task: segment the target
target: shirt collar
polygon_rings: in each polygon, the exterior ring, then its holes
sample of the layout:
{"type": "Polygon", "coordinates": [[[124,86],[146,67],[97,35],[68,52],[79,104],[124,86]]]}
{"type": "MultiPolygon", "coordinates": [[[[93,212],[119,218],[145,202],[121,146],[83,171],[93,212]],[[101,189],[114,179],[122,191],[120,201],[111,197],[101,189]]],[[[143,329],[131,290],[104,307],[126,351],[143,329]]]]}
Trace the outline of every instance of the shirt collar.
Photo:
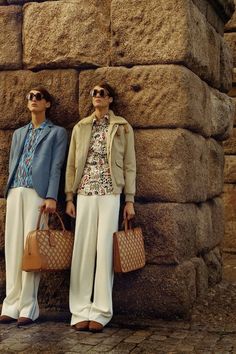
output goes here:
{"type": "MultiPolygon", "coordinates": [[[[106,120],[106,122],[109,122],[109,114],[108,113],[104,115],[102,119],[99,120],[101,121],[106,120]]],[[[93,126],[97,121],[98,120],[96,116],[93,118],[93,126]]]]}
{"type": "MultiPolygon", "coordinates": [[[[42,122],[40,126],[37,128],[35,129],[40,129],[41,130],[45,128],[48,124],[48,120],[46,118],[46,120],[42,122]]],[[[29,130],[33,130],[34,128],[32,122],[30,122],[29,126],[29,130]]]]}

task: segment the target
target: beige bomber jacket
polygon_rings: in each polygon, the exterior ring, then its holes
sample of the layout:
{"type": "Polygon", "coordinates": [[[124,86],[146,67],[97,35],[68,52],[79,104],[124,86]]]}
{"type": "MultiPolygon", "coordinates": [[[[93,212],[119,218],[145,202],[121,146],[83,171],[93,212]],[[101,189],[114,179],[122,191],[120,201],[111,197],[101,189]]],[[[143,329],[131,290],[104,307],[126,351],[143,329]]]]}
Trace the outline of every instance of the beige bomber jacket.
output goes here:
{"type": "MultiPolygon", "coordinates": [[[[109,124],[107,138],[107,150],[108,160],[110,168],[113,186],[113,190],[114,194],[120,194],[124,189],[125,199],[124,200],[134,202],[136,172],[136,162],[134,144],[134,136],[132,127],[124,118],[115,115],[112,110],[109,110],[109,124]]],[[[73,200],[73,194],[77,193],[84,169],[86,163],[92,129],[93,121],[95,117],[95,112],[91,115],[83,119],[76,124],[73,129],[72,134],[67,162],[65,187],[66,201],[73,200]]]]}

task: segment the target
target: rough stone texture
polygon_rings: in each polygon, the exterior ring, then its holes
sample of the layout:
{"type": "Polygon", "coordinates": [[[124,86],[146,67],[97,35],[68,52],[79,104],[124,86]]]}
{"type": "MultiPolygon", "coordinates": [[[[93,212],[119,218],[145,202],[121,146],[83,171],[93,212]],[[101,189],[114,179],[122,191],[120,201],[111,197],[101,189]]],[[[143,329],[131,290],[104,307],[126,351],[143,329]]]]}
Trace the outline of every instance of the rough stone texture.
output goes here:
{"type": "Polygon", "coordinates": [[[1,259],[1,254],[3,254],[4,248],[4,242],[5,224],[5,215],[6,203],[5,199],[2,199],[1,197],[0,202],[0,257],[1,259]]]}
{"type": "Polygon", "coordinates": [[[233,66],[236,67],[236,33],[232,33],[234,32],[230,33],[225,33],[225,34],[224,38],[226,42],[231,50],[233,57],[233,66]]]}
{"type": "Polygon", "coordinates": [[[136,203],[135,207],[138,223],[142,228],[145,241],[146,259],[148,264],[178,264],[193,257],[197,254],[202,254],[208,252],[220,243],[224,235],[223,218],[223,202],[221,198],[214,199],[197,205],[193,204],[163,203],[146,203],[144,204],[136,203]]]}
{"type": "Polygon", "coordinates": [[[129,273],[115,277],[113,297],[114,299],[114,312],[118,314],[123,314],[128,312],[135,316],[149,315],[157,317],[161,316],[173,318],[175,316],[182,316],[188,313],[196,297],[196,273],[194,265],[189,261],[177,266],[149,265],[139,271],[129,273]]]}
{"type": "Polygon", "coordinates": [[[75,67],[82,65],[108,65],[109,61],[110,33],[109,34],[110,18],[110,0],[103,1],[93,0],[78,0],[74,3],[61,1],[40,3],[32,3],[24,5],[23,44],[23,59],[24,65],[28,68],[36,68],[75,67]]]}
{"type": "Polygon", "coordinates": [[[232,128],[232,122],[235,110],[235,105],[232,99],[216,90],[212,89],[187,68],[175,65],[157,65],[155,66],[148,66],[134,67],[130,69],[124,68],[103,68],[81,72],[79,81],[80,91],[80,117],[84,117],[91,113],[91,99],[88,94],[92,87],[102,80],[108,81],[111,85],[115,87],[117,92],[114,109],[121,115],[127,118],[133,127],[164,127],[172,128],[179,127],[186,128],[199,133],[205,136],[214,136],[218,139],[224,139],[228,137],[232,128]]]}
{"type": "Polygon", "coordinates": [[[208,287],[208,269],[202,257],[196,257],[191,259],[191,262],[194,264],[196,272],[196,290],[197,298],[203,297],[206,295],[208,287]]]}
{"type": "Polygon", "coordinates": [[[220,87],[220,47],[221,37],[207,21],[206,18],[191,1],[179,0],[174,2],[170,0],[163,0],[159,1],[151,0],[148,4],[142,0],[133,0],[126,4],[125,9],[122,5],[122,0],[112,1],[111,11],[112,37],[112,64],[117,65],[127,65],[167,63],[183,63],[203,79],[209,82],[216,87],[220,87]]]}
{"type": "Polygon", "coordinates": [[[224,236],[224,207],[222,198],[215,198],[204,203],[197,204],[196,211],[197,216],[196,223],[196,247],[197,251],[196,254],[201,255],[208,253],[212,249],[218,245],[219,245],[224,236]]]}
{"type": "Polygon", "coordinates": [[[236,128],[234,128],[232,133],[233,133],[231,137],[227,140],[224,143],[223,141],[223,146],[225,154],[230,155],[230,154],[232,155],[236,155],[236,128]]]}
{"type": "Polygon", "coordinates": [[[232,88],[233,70],[233,62],[232,53],[230,48],[228,44],[222,39],[221,42],[221,46],[220,63],[221,61],[220,69],[220,73],[221,81],[220,79],[221,85],[221,90],[227,92],[232,88]]]}
{"type": "Polygon", "coordinates": [[[224,238],[222,244],[224,250],[227,250],[236,252],[236,210],[235,206],[236,202],[236,185],[234,184],[225,184],[224,187],[224,192],[223,196],[225,209],[225,233],[224,238]]]}
{"type": "Polygon", "coordinates": [[[191,133],[186,130],[180,129],[175,129],[171,130],[165,129],[154,130],[149,129],[143,130],[139,129],[135,133],[137,160],[137,196],[139,200],[156,201],[187,202],[197,202],[204,201],[220,194],[223,188],[223,165],[224,159],[222,147],[212,139],[206,139],[196,134],[191,133]],[[148,172],[148,184],[147,181],[147,170],[148,172]]]}
{"type": "Polygon", "coordinates": [[[3,255],[0,254],[0,303],[2,303],[5,296],[5,290],[6,286],[5,277],[5,263],[3,255]]]}
{"type": "MultiPolygon", "coordinates": [[[[232,31],[232,32],[236,30],[236,13],[235,10],[231,18],[225,25],[225,31],[228,32],[232,31]]],[[[236,1],[233,2],[236,3],[236,1]]]]}
{"type": "Polygon", "coordinates": [[[70,70],[47,70],[34,73],[30,71],[6,71],[0,72],[0,104],[1,108],[0,117],[0,129],[14,129],[28,123],[30,116],[27,107],[27,102],[25,96],[30,89],[34,86],[40,84],[47,87],[54,97],[56,102],[50,113],[50,117],[54,123],[68,127],[78,121],[78,72],[72,69],[70,70]]]}
{"type": "Polygon", "coordinates": [[[223,36],[224,32],[224,22],[219,16],[219,12],[216,11],[213,5],[209,2],[207,2],[206,5],[207,7],[206,12],[206,16],[208,23],[210,23],[218,33],[223,36]]]}
{"type": "Polygon", "coordinates": [[[222,280],[222,259],[220,249],[217,247],[211,251],[203,256],[204,261],[208,269],[208,281],[210,286],[212,286],[216,284],[222,280]]]}
{"type": "Polygon", "coordinates": [[[2,6],[0,9],[0,26],[1,30],[0,45],[0,70],[7,69],[17,69],[22,67],[22,48],[21,39],[22,17],[22,11],[21,7],[17,6],[2,6]]]}
{"type": "Polygon", "coordinates": [[[13,131],[6,131],[0,130],[0,198],[3,197],[6,184],[8,176],[8,167],[9,157],[10,147],[12,136],[13,131]]]}
{"type": "Polygon", "coordinates": [[[224,176],[224,182],[227,183],[235,183],[236,181],[236,156],[234,155],[226,155],[225,158],[224,176]]]}

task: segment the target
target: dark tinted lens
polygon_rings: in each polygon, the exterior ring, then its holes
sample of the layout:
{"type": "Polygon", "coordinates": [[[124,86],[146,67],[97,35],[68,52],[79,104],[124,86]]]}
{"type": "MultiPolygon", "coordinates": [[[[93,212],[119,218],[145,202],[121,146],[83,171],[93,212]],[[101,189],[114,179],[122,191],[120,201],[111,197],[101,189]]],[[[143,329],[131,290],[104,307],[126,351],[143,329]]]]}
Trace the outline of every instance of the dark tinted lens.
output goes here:
{"type": "Polygon", "coordinates": [[[105,97],[105,93],[104,89],[101,89],[99,93],[100,95],[100,97],[104,98],[105,97]]]}
{"type": "Polygon", "coordinates": [[[37,94],[31,93],[30,92],[27,96],[27,99],[32,101],[35,96],[36,100],[40,101],[41,99],[42,101],[43,95],[40,93],[35,93],[37,94]]]}

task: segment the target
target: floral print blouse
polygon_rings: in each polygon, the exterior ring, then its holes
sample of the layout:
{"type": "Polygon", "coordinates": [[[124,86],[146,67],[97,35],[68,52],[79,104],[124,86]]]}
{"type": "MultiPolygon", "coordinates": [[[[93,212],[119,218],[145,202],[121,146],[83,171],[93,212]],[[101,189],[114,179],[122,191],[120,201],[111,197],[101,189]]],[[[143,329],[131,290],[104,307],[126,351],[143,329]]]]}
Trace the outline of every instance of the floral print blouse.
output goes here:
{"type": "Polygon", "coordinates": [[[103,195],[112,194],[113,190],[112,184],[112,180],[107,156],[107,135],[109,123],[109,118],[107,114],[100,120],[94,119],[89,149],[87,158],[82,178],[79,187],[78,194],[89,195],[87,196],[96,195],[103,195]]]}

